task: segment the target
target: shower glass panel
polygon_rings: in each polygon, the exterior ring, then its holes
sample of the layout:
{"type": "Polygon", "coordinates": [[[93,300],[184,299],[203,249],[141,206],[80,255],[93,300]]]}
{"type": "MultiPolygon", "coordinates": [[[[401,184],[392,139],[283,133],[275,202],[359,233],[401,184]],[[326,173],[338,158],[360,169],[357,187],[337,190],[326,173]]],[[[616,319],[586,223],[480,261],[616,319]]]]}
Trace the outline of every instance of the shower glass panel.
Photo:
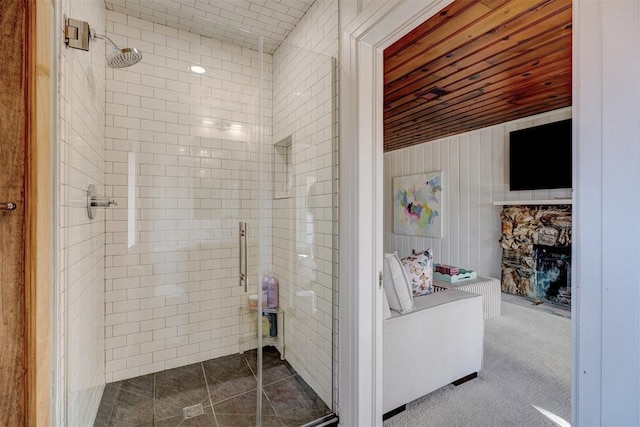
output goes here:
{"type": "MultiPolygon", "coordinates": [[[[336,230],[335,189],[336,145],[334,104],[335,63],[331,57],[284,42],[273,54],[273,146],[274,150],[273,255],[273,269],[280,282],[280,305],[286,314],[286,359],[296,373],[296,378],[288,381],[301,380],[300,390],[309,387],[313,392],[308,400],[300,404],[300,411],[320,418],[332,412],[335,396],[334,390],[335,290],[335,244],[336,230]]],[[[293,407],[276,407],[278,413],[288,413],[293,419],[298,412],[293,407]]],[[[266,395],[271,398],[270,388],[265,386],[266,395]]],[[[301,424],[310,419],[302,417],[297,420],[301,424]]],[[[265,379],[270,369],[265,365],[265,379]]]]}
{"type": "MultiPolygon", "coordinates": [[[[126,70],[107,70],[107,136],[107,157],[111,162],[105,191],[119,202],[119,206],[106,212],[106,382],[127,381],[153,385],[153,420],[168,424],[192,417],[217,418],[221,424],[235,423],[254,425],[261,365],[248,363],[249,358],[262,359],[256,351],[239,356],[241,336],[256,336],[262,323],[256,322],[256,313],[239,314],[242,307],[248,307],[249,295],[257,293],[263,218],[270,207],[261,205],[260,191],[262,126],[261,109],[261,63],[259,39],[252,40],[250,46],[236,46],[191,33],[169,29],[164,37],[167,49],[145,45],[145,34],[135,41],[128,35],[128,44],[144,46],[146,62],[126,70]],[[137,87],[126,84],[126,94],[117,91],[131,78],[137,87]]],[[[249,344],[255,350],[258,342],[249,344]]]]}

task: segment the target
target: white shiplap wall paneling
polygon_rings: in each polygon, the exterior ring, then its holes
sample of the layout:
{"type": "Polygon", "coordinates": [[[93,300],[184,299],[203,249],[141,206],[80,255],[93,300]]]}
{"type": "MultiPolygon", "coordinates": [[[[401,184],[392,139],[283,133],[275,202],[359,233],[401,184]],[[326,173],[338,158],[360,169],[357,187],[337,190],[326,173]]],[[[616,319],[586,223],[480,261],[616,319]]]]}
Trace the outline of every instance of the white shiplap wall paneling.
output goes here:
{"type": "Polygon", "coordinates": [[[500,214],[501,206],[494,206],[493,201],[528,200],[542,200],[552,198],[571,198],[571,190],[541,190],[517,192],[508,192],[508,139],[510,131],[565,119],[571,117],[571,107],[534,116],[385,153],[384,159],[385,223],[385,251],[397,251],[400,257],[408,255],[414,249],[433,248],[435,261],[472,269],[485,276],[500,277],[501,250],[498,241],[501,231],[500,214]],[[425,172],[433,170],[444,170],[443,212],[444,239],[435,239],[393,234],[392,177],[425,172]]]}

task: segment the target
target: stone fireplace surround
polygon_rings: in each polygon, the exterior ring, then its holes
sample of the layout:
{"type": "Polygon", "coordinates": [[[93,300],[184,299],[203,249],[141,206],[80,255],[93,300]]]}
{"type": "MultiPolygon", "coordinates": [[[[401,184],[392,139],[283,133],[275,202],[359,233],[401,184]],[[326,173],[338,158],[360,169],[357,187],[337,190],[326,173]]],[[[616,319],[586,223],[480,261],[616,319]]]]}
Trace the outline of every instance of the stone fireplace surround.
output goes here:
{"type": "Polygon", "coordinates": [[[524,296],[537,302],[549,302],[564,306],[571,307],[571,205],[513,205],[504,207],[501,212],[502,235],[499,241],[502,247],[501,286],[503,292],[524,296]]]}

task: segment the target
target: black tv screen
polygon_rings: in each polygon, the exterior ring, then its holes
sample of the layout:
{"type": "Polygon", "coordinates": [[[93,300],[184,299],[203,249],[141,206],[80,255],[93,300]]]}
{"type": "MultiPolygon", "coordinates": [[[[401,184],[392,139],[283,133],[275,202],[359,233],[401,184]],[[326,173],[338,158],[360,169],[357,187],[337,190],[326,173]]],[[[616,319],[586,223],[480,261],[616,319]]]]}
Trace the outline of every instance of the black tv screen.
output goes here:
{"type": "Polygon", "coordinates": [[[571,119],[560,121],[510,132],[509,141],[509,157],[510,161],[509,174],[510,191],[545,189],[572,188],[572,130],[571,119]]]}

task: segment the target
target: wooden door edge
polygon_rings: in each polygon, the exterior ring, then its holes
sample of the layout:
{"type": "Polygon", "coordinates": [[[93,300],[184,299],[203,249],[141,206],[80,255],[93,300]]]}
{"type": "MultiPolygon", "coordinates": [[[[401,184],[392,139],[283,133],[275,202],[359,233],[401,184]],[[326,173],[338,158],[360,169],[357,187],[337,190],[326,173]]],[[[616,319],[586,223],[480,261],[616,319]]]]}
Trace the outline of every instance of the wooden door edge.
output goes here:
{"type": "Polygon", "coordinates": [[[51,37],[56,37],[51,28],[52,6],[51,0],[26,0],[25,44],[26,48],[25,67],[27,124],[26,128],[25,191],[25,275],[26,362],[27,370],[25,377],[26,387],[26,426],[50,426],[51,388],[51,291],[51,181],[51,101],[52,97],[51,80],[51,37]]]}

